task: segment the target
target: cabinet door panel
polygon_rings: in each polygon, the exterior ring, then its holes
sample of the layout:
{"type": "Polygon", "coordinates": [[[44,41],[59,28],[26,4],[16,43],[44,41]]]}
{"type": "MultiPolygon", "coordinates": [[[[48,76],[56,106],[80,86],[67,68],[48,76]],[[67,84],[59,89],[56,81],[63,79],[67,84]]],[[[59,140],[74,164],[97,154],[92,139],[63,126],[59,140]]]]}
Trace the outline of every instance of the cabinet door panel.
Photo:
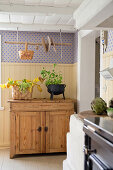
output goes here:
{"type": "Polygon", "coordinates": [[[46,126],[48,127],[48,131],[46,133],[46,152],[66,152],[66,133],[68,132],[69,126],[69,117],[67,112],[66,111],[62,112],[64,111],[59,112],[55,111],[57,112],[47,112],[46,115],[46,126]]]}
{"type": "Polygon", "coordinates": [[[37,130],[40,126],[41,128],[41,113],[39,112],[18,112],[20,113],[16,113],[16,153],[40,153],[41,151],[41,132],[40,132],[37,130]]]}

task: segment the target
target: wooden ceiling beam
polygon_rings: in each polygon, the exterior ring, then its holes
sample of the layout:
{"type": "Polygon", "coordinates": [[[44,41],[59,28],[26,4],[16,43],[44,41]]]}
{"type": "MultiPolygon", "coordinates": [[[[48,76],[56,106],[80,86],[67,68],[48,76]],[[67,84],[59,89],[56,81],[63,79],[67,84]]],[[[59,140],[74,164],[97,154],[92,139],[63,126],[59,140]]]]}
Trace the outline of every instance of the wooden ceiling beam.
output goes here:
{"type": "Polygon", "coordinates": [[[62,32],[66,32],[73,33],[77,30],[74,29],[74,26],[66,25],[59,25],[53,24],[55,25],[43,24],[26,24],[10,23],[0,23],[0,30],[6,30],[17,31],[17,27],[18,29],[18,31],[29,31],[42,32],[60,32],[60,28],[62,31],[62,32]]]}
{"type": "Polygon", "coordinates": [[[5,4],[0,4],[0,13],[21,13],[22,15],[31,14],[36,15],[36,14],[38,15],[40,13],[47,14],[45,15],[50,14],[59,14],[70,15],[68,14],[72,15],[75,9],[74,9],[71,7],[59,7],[45,6],[37,5],[39,6],[35,5],[36,6],[30,5],[21,5],[17,4],[19,5],[14,4],[6,5],[7,4],[3,5],[5,4]]]}

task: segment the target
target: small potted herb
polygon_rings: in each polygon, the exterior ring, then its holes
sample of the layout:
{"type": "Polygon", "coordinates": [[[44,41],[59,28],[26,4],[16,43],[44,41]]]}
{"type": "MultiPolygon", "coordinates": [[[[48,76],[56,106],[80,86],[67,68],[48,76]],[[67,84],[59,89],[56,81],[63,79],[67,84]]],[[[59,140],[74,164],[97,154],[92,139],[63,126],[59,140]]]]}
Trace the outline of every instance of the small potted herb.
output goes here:
{"type": "Polygon", "coordinates": [[[113,108],[110,108],[110,106],[107,110],[107,114],[108,116],[113,118],[113,108]]]}
{"type": "Polygon", "coordinates": [[[44,68],[42,69],[41,74],[42,77],[45,81],[45,83],[47,87],[49,93],[51,94],[50,99],[53,100],[53,95],[56,95],[63,94],[63,98],[65,99],[65,97],[64,93],[66,85],[64,84],[62,84],[62,74],[59,72],[58,74],[55,70],[56,64],[54,64],[53,67],[52,71],[48,71],[44,68]]]}
{"type": "Polygon", "coordinates": [[[107,114],[108,116],[113,118],[113,97],[109,102],[109,108],[107,108],[107,114]]]}

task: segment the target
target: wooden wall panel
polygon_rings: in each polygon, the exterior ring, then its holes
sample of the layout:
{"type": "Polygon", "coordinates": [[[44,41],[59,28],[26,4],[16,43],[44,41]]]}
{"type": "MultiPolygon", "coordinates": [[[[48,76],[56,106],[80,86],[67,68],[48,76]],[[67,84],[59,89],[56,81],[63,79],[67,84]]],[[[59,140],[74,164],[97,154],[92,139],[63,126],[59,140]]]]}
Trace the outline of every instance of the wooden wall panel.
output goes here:
{"type": "MultiPolygon", "coordinates": [[[[40,75],[40,72],[44,66],[48,70],[52,69],[53,65],[54,64],[49,64],[31,63],[2,63],[2,83],[8,82],[7,81],[9,77],[16,80],[20,80],[26,78],[31,80],[40,75]]],[[[10,118],[9,107],[9,103],[7,102],[8,98],[11,98],[12,89],[2,89],[2,105],[5,109],[2,111],[0,111],[0,147],[9,147],[10,131],[10,118]]],[[[72,98],[76,99],[77,97],[77,63],[73,64],[61,64],[57,65],[57,70],[62,72],[63,76],[63,83],[67,84],[66,85],[65,94],[66,98],[72,98]]],[[[33,93],[33,98],[49,98],[50,96],[50,95],[47,91],[47,87],[46,89],[45,84],[42,85],[43,90],[41,94],[36,88],[34,88],[33,93]]],[[[57,98],[62,97],[62,95],[58,96],[56,96],[57,98]]]]}

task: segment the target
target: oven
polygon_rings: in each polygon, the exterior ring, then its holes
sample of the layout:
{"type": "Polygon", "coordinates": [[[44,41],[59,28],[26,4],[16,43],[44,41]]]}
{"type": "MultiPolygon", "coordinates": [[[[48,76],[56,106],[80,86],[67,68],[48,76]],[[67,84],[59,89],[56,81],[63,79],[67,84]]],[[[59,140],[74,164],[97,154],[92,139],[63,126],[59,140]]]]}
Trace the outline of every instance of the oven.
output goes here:
{"type": "MultiPolygon", "coordinates": [[[[104,127],[106,127],[110,125],[112,125],[111,131],[110,132],[105,129],[104,128],[102,123],[102,119],[100,122],[100,118],[90,118],[84,120],[84,125],[83,129],[85,133],[84,153],[84,170],[113,170],[113,134],[111,133],[113,129],[113,124],[113,120],[110,119],[110,120],[112,123],[109,123],[109,121],[107,121],[108,125],[104,127]],[[98,125],[102,125],[102,127],[100,126],[98,125]]],[[[105,124],[106,120],[105,122],[104,120],[104,126],[105,124]]],[[[102,118],[103,120],[106,118],[102,118]]]]}

